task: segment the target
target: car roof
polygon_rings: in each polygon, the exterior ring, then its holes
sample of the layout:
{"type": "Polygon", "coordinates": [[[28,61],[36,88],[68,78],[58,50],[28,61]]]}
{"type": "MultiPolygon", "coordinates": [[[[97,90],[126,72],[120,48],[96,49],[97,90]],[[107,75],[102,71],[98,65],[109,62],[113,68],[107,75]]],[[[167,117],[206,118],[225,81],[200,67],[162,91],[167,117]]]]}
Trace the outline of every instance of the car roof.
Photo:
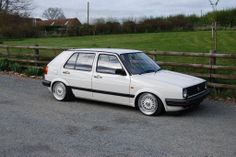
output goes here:
{"type": "Polygon", "coordinates": [[[130,53],[139,52],[143,52],[139,50],[126,49],[122,49],[106,48],[82,48],[80,49],[71,49],[68,51],[84,51],[95,52],[99,52],[114,53],[119,54],[130,53]]]}

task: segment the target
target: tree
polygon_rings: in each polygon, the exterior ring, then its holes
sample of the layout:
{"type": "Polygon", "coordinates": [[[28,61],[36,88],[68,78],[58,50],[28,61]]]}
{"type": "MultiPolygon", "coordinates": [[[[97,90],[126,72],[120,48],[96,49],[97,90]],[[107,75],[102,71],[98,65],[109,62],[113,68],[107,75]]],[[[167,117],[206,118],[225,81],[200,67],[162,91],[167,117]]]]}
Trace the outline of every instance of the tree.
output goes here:
{"type": "Polygon", "coordinates": [[[29,12],[32,8],[32,1],[30,0],[0,0],[0,12],[3,12],[9,14],[15,14],[23,16],[28,16],[29,14],[29,12]]]}
{"type": "Polygon", "coordinates": [[[136,33],[137,29],[136,31],[136,25],[135,21],[127,20],[128,21],[123,21],[123,26],[122,24],[123,28],[123,32],[128,33],[136,33]]]}
{"type": "Polygon", "coordinates": [[[60,8],[48,8],[48,9],[44,11],[42,17],[50,20],[61,19],[65,19],[66,18],[62,9],[60,8]]]}

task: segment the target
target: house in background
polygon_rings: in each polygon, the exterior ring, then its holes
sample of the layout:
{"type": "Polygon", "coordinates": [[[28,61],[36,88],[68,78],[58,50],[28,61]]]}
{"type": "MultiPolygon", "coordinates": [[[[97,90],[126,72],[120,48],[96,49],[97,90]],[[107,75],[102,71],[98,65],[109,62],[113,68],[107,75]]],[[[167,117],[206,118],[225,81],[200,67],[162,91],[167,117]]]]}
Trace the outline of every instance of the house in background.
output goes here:
{"type": "Polygon", "coordinates": [[[37,19],[34,21],[36,26],[41,28],[40,29],[47,35],[49,34],[66,35],[77,35],[79,34],[79,30],[81,25],[81,22],[76,18],[68,18],[68,19],[50,20],[45,20],[37,19]]]}

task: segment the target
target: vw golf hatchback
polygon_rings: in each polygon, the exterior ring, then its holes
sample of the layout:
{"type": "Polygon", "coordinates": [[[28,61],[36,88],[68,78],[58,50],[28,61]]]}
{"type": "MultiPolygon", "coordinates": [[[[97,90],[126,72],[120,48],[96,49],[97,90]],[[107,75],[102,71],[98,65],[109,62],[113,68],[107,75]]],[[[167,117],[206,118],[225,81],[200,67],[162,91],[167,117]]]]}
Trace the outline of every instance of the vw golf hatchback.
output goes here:
{"type": "Polygon", "coordinates": [[[72,49],[63,52],[50,62],[45,69],[45,73],[43,83],[52,93],[55,99],[60,101],[67,100],[74,96],[75,97],[120,104],[136,107],[145,115],[157,115],[165,111],[179,111],[201,103],[208,94],[207,82],[203,79],[179,73],[161,69],[159,65],[146,55],[144,52],[136,50],[118,49],[72,49]]]}

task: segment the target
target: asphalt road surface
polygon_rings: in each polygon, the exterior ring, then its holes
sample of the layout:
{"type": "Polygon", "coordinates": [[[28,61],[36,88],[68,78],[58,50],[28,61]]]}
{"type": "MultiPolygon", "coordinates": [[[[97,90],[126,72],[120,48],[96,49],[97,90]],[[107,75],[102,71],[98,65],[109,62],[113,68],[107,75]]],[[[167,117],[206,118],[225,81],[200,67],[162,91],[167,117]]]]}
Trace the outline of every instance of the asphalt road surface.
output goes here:
{"type": "Polygon", "coordinates": [[[162,157],[177,156],[192,156],[213,157],[217,156],[222,157],[236,156],[236,105],[207,100],[203,102],[201,106],[181,113],[172,113],[165,114],[159,117],[148,117],[143,115],[133,108],[111,104],[78,99],[71,102],[59,102],[55,100],[45,87],[41,86],[41,81],[4,75],[0,75],[0,156],[44,156],[70,156],[113,156],[133,156],[137,157],[142,156],[158,156],[162,157]]]}

